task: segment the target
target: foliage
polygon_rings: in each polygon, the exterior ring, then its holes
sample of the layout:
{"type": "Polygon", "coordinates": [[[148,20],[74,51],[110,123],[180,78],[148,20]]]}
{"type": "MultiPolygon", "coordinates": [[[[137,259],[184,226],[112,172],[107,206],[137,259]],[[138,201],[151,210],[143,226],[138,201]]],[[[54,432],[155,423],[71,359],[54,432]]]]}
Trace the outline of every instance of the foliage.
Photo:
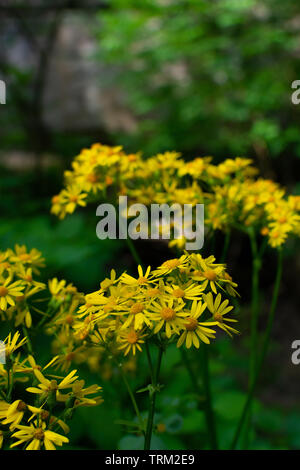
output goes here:
{"type": "Polygon", "coordinates": [[[297,107],[291,104],[291,83],[299,77],[300,71],[296,57],[299,39],[299,5],[291,0],[283,2],[276,0],[231,0],[205,1],[194,0],[170,2],[150,1],[112,0],[108,11],[99,13],[99,58],[115,67],[115,84],[124,91],[124,98],[138,122],[135,133],[121,136],[121,141],[131,149],[141,146],[147,154],[174,148],[187,153],[194,152],[223,156],[227,154],[269,156],[288,155],[300,155],[300,140],[296,122],[299,111],[297,107]]]}

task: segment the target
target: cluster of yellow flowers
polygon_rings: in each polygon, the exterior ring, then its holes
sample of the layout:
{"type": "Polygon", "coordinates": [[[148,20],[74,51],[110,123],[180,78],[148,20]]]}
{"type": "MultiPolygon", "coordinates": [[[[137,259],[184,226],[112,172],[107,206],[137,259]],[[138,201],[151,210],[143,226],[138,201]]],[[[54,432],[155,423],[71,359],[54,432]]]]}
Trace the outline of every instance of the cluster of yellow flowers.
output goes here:
{"type": "Polygon", "coordinates": [[[5,363],[0,365],[0,448],[6,438],[10,441],[15,438],[10,447],[24,445],[27,450],[38,450],[43,447],[48,450],[54,450],[56,445],[60,446],[64,443],[69,442],[68,438],[55,432],[60,428],[66,435],[69,431],[69,427],[64,421],[71,419],[75,410],[79,407],[96,405],[102,402],[100,395],[92,398],[88,397],[99,392],[101,387],[94,385],[85,388],[85,382],[76,375],[77,370],[73,370],[65,377],[45,371],[56,363],[56,357],[52,358],[50,362],[43,367],[37,364],[32,354],[27,353],[24,358],[19,351],[25,347],[29,340],[25,335],[22,339],[18,331],[13,335],[9,334],[0,347],[1,355],[5,354],[5,363]],[[28,400],[17,398],[26,396],[25,390],[33,395],[33,399],[28,404],[28,400]],[[26,389],[21,391],[22,385],[26,389]]]}
{"type": "MultiPolygon", "coordinates": [[[[75,369],[64,375],[73,363],[85,362],[95,368],[104,353],[108,359],[119,355],[128,356],[134,359],[137,351],[141,351],[144,343],[152,342],[165,348],[171,343],[199,348],[201,342],[209,344],[215,337],[217,327],[231,335],[239,332],[232,326],[237,320],[226,315],[234,308],[225,297],[237,295],[236,287],[224,264],[217,264],[214,255],[204,259],[200,254],[185,254],[178,258],[168,260],[156,269],[147,268],[145,272],[138,265],[138,277],[133,277],[125,272],[119,278],[113,269],[110,276],[101,283],[98,291],[85,295],[64,280],[50,279],[47,286],[35,279],[44,263],[42,255],[38,250],[16,245],[15,250],[9,249],[0,253],[0,318],[12,328],[0,349],[0,356],[5,354],[5,364],[0,364],[0,444],[7,440],[11,447],[22,445],[27,449],[36,450],[43,448],[51,450],[68,442],[67,437],[57,432],[67,433],[69,428],[65,421],[71,418],[76,407],[98,405],[102,397],[88,398],[102,390],[97,384],[86,388],[83,380],[79,380],[75,369]],[[53,346],[55,354],[45,366],[37,364],[34,358],[33,341],[36,333],[40,334],[42,330],[54,337],[53,346]],[[48,298],[40,299],[39,292],[47,293],[48,298]],[[33,394],[33,401],[27,400],[26,392],[33,394]],[[23,338],[18,330],[23,329],[23,338]]],[[[126,358],[122,369],[132,370],[135,364],[126,358]]]]}
{"type": "Polygon", "coordinates": [[[138,265],[138,276],[134,277],[124,272],[118,279],[114,270],[111,271],[111,276],[103,281],[97,291],[86,295],[84,304],[79,307],[77,316],[72,325],[73,330],[86,346],[101,346],[114,353],[118,350],[123,352],[125,356],[131,352],[135,355],[137,351],[141,351],[144,343],[149,340],[165,346],[176,341],[178,348],[184,344],[188,349],[192,346],[199,348],[201,342],[209,344],[216,334],[215,326],[230,334],[239,332],[230,325],[238,320],[226,317],[233,308],[228,299],[222,300],[221,294],[235,296],[237,284],[233,282],[224,264],[216,264],[213,255],[205,259],[199,254],[185,254],[178,258],[167,260],[159,268],[152,270],[149,266],[144,273],[142,267],[138,265]]]}
{"type": "MultiPolygon", "coordinates": [[[[289,234],[300,235],[300,196],[286,196],[284,189],[271,180],[257,178],[258,170],[252,166],[252,160],[244,158],[227,159],[218,165],[213,165],[211,157],[197,158],[186,163],[177,152],[167,152],[144,160],[141,154],[126,154],[121,147],[112,147],[96,143],[90,149],[83,149],[72,163],[72,171],[65,171],[65,188],[57,195],[52,198],[52,213],[62,218],[71,213],[78,207],[94,201],[101,202],[105,200],[115,203],[119,195],[127,195],[130,203],[138,202],[147,205],[155,203],[205,204],[205,222],[207,229],[228,231],[235,228],[252,226],[263,235],[268,237],[269,244],[273,247],[279,247],[285,242],[289,234]]],[[[184,247],[185,241],[171,241],[180,248],[184,247]]]]}
{"type": "Polygon", "coordinates": [[[64,311],[70,311],[78,306],[84,297],[73,284],[67,284],[65,280],[59,282],[56,278],[50,279],[47,284],[40,282],[35,278],[41,273],[39,269],[45,266],[43,257],[41,252],[34,248],[29,251],[25,245],[22,246],[16,245],[14,250],[10,249],[0,253],[0,319],[9,322],[15,327],[22,325],[30,329],[33,323],[32,316],[35,314],[42,316],[41,322],[37,326],[44,323],[55,314],[64,311]],[[35,295],[45,291],[50,293],[50,299],[46,306],[46,311],[42,311],[37,305],[41,305],[42,300],[35,295]]]}
{"type": "Polygon", "coordinates": [[[41,299],[38,294],[47,292],[47,286],[34,278],[39,272],[39,268],[44,266],[44,260],[41,253],[35,249],[28,251],[26,247],[16,245],[15,250],[9,249],[0,253],[0,318],[3,322],[4,330],[8,325],[11,331],[0,345],[0,448],[6,440],[13,447],[22,445],[29,450],[36,450],[43,448],[49,450],[68,442],[68,438],[56,432],[59,428],[66,434],[70,430],[65,421],[71,418],[77,407],[96,405],[102,401],[100,395],[90,399],[89,395],[97,394],[102,388],[97,385],[86,387],[84,381],[79,379],[75,369],[65,376],[51,374],[51,368],[60,369],[59,356],[54,357],[44,366],[37,364],[34,358],[32,339],[41,331],[42,326],[60,312],[71,311],[84,301],[84,296],[72,285],[56,279],[49,280],[48,287],[49,298],[41,299]],[[33,400],[28,400],[26,392],[32,393],[33,400]],[[43,304],[39,309],[35,306],[43,304]],[[22,338],[19,329],[23,331],[22,338]]]}
{"type": "MultiPolygon", "coordinates": [[[[93,345],[89,340],[89,332],[94,329],[94,317],[90,315],[83,318],[81,311],[82,307],[85,303],[85,296],[77,291],[72,285],[68,285],[64,279],[59,281],[55,278],[48,282],[53,301],[56,306],[55,311],[52,310],[44,326],[46,333],[54,338],[52,342],[52,351],[56,358],[55,365],[60,367],[62,371],[68,371],[72,364],[85,364],[94,372],[101,373],[102,379],[110,379],[113,374],[113,364],[107,359],[110,354],[104,346],[98,342],[93,345]]],[[[133,357],[123,363],[123,371],[135,371],[136,365],[137,364],[133,357]]]]}
{"type": "Polygon", "coordinates": [[[45,284],[35,280],[34,275],[39,275],[39,268],[44,266],[44,260],[40,252],[35,249],[28,251],[26,247],[16,245],[15,250],[9,249],[0,253],[0,319],[9,321],[16,327],[22,324],[29,328],[32,326],[32,319],[31,310],[28,306],[32,297],[37,293],[42,291],[46,288],[45,284]]]}
{"type": "Polygon", "coordinates": [[[291,196],[285,197],[285,191],[276,183],[270,180],[262,179],[254,180],[250,179],[240,180],[236,178],[229,184],[213,187],[214,195],[214,200],[208,204],[208,222],[215,229],[220,229],[226,231],[232,227],[243,230],[252,227],[263,235],[268,237],[268,244],[274,248],[280,247],[286,240],[290,233],[300,237],[300,196],[291,196]]]}

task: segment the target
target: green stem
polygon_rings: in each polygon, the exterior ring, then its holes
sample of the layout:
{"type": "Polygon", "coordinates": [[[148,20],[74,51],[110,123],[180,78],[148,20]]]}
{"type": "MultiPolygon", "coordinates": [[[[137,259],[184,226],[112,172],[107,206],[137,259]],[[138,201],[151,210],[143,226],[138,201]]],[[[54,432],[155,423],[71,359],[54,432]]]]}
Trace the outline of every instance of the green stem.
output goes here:
{"type": "Polygon", "coordinates": [[[211,238],[211,253],[215,253],[215,249],[216,241],[215,232],[214,230],[211,238]]]}
{"type": "Polygon", "coordinates": [[[268,350],[270,339],[277,303],[282,272],[282,251],[279,249],[276,276],[268,319],[262,346],[261,353],[258,359],[255,375],[251,384],[247,397],[239,422],[231,445],[231,449],[235,449],[238,442],[243,425],[246,418],[250,409],[260,374],[264,361],[266,355],[268,350]]]}
{"type": "Polygon", "coordinates": [[[231,232],[229,231],[227,231],[225,235],[224,245],[223,247],[222,254],[220,259],[220,263],[224,263],[224,262],[226,259],[229,247],[231,235],[231,232]]]}
{"type": "Polygon", "coordinates": [[[213,409],[212,402],[211,385],[210,381],[209,358],[207,346],[203,343],[200,348],[201,360],[201,366],[204,391],[206,400],[205,398],[204,408],[206,420],[209,436],[210,445],[211,449],[218,450],[218,443],[214,412],[213,409]]]}
{"type": "Polygon", "coordinates": [[[122,378],[124,383],[126,387],[132,403],[134,409],[140,425],[141,431],[144,433],[143,421],[142,420],[137,403],[132,390],[125,374],[122,368],[122,364],[118,364],[118,367],[121,373],[122,378]]]}
{"type": "Polygon", "coordinates": [[[141,258],[140,257],[131,239],[127,237],[126,240],[127,244],[132,255],[134,259],[137,264],[142,266],[141,258]]]}
{"type": "Polygon", "coordinates": [[[24,326],[23,325],[22,330],[25,337],[26,335],[27,339],[26,345],[27,347],[28,353],[32,355],[33,354],[33,350],[32,345],[28,332],[27,328],[24,326]]]}
{"type": "Polygon", "coordinates": [[[52,306],[49,306],[49,304],[47,310],[44,314],[44,315],[35,328],[35,332],[39,332],[41,328],[44,324],[45,322],[51,318],[52,314],[54,314],[54,310],[51,315],[52,306]]]}
{"type": "Polygon", "coordinates": [[[13,369],[11,368],[8,370],[7,371],[7,391],[7,399],[6,397],[8,404],[11,400],[13,385],[13,378],[14,374],[13,373],[13,369]]]}
{"type": "MultiPolygon", "coordinates": [[[[259,275],[261,267],[261,259],[257,244],[255,233],[251,228],[249,234],[252,256],[252,277],[251,300],[251,313],[250,336],[250,355],[249,368],[248,391],[251,388],[255,375],[257,360],[258,332],[259,299],[259,275]]],[[[251,405],[248,411],[248,415],[245,424],[245,430],[243,447],[248,448],[251,423],[251,405]]]]}
{"type": "Polygon", "coordinates": [[[257,355],[257,330],[259,307],[259,274],[261,266],[261,262],[257,248],[257,244],[254,232],[251,231],[249,234],[251,246],[252,256],[252,282],[251,305],[251,322],[250,345],[250,353],[249,376],[249,387],[250,387],[254,377],[256,365],[257,355]]]}
{"type": "MultiPolygon", "coordinates": [[[[108,345],[107,344],[106,349],[109,353],[110,353],[111,357],[118,368],[121,374],[122,379],[126,387],[132,403],[134,409],[138,420],[139,422],[140,428],[144,435],[144,428],[143,421],[141,417],[137,403],[133,392],[128,381],[123,369],[123,365],[120,363],[118,361],[114,356],[113,352],[110,349],[108,345]]],[[[103,339],[99,330],[98,331],[99,333],[101,338],[103,339]]]]}
{"type": "Polygon", "coordinates": [[[153,427],[153,424],[155,411],[156,395],[158,390],[157,386],[158,386],[159,375],[160,371],[163,352],[162,346],[159,347],[158,359],[155,373],[153,379],[152,385],[149,391],[149,408],[147,424],[146,433],[145,437],[144,450],[150,450],[153,427]]]}
{"type": "MultiPolygon", "coordinates": [[[[191,361],[188,359],[186,351],[181,347],[181,352],[183,361],[190,376],[191,381],[194,389],[196,393],[199,397],[204,397],[205,392],[206,390],[206,395],[205,399],[200,401],[201,406],[198,407],[205,412],[206,425],[208,431],[210,447],[215,450],[218,446],[214,423],[214,416],[212,410],[211,403],[211,399],[210,386],[206,387],[204,392],[199,385],[197,377],[191,365],[191,361]],[[208,397],[210,402],[207,406],[205,403],[208,397]]],[[[207,366],[202,365],[203,370],[205,370],[207,366]]],[[[209,384],[209,379],[204,381],[209,384]]]]}
{"type": "Polygon", "coordinates": [[[200,398],[203,394],[203,393],[199,385],[197,377],[194,370],[191,365],[191,361],[189,359],[187,355],[187,351],[183,348],[180,348],[181,355],[185,366],[190,376],[191,382],[196,393],[200,398]]]}
{"type": "Polygon", "coordinates": [[[151,382],[152,384],[154,380],[154,372],[152,360],[150,352],[150,350],[148,342],[146,340],[145,345],[145,346],[148,362],[150,370],[151,382]]]}

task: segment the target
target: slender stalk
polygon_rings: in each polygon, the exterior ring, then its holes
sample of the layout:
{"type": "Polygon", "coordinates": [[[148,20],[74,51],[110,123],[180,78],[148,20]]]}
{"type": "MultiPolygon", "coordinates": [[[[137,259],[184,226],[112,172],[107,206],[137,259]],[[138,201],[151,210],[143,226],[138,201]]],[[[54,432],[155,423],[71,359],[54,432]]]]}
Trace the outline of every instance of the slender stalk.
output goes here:
{"type": "Polygon", "coordinates": [[[261,266],[261,262],[257,248],[257,244],[254,232],[251,231],[249,236],[250,236],[251,249],[252,253],[252,282],[251,305],[251,322],[250,345],[250,353],[249,376],[249,387],[250,387],[254,377],[256,365],[257,355],[257,329],[259,309],[259,274],[261,266]]]}
{"type": "Polygon", "coordinates": [[[126,240],[128,246],[131,253],[133,257],[133,258],[137,264],[142,266],[142,265],[141,259],[131,239],[127,237],[126,240]]]}
{"type": "Polygon", "coordinates": [[[7,390],[7,398],[6,398],[8,403],[10,402],[12,394],[13,384],[14,375],[13,370],[11,367],[9,370],[7,370],[7,390]]]}
{"type": "Polygon", "coordinates": [[[125,374],[122,368],[122,365],[118,365],[124,383],[126,387],[132,403],[134,409],[140,425],[140,427],[143,433],[144,433],[143,423],[139,410],[134,394],[132,390],[125,374]]]}
{"type": "MultiPolygon", "coordinates": [[[[207,394],[207,388],[204,392],[199,385],[197,377],[193,369],[189,360],[188,359],[186,351],[181,347],[181,354],[185,365],[190,376],[191,381],[194,389],[196,393],[199,397],[204,395],[206,390],[205,400],[201,401],[201,410],[205,412],[206,425],[207,427],[209,438],[210,448],[215,449],[218,447],[214,423],[214,418],[212,413],[212,409],[210,405],[206,406],[205,403],[209,397],[211,402],[211,393],[207,394]]],[[[210,392],[210,386],[208,390],[210,392]]]]}
{"type": "Polygon", "coordinates": [[[220,259],[220,263],[224,263],[224,262],[226,259],[229,247],[231,235],[231,232],[229,231],[227,231],[225,235],[224,245],[223,247],[222,254],[220,259]]]}
{"type": "Polygon", "coordinates": [[[272,298],[271,305],[269,313],[267,325],[264,336],[261,352],[259,356],[255,373],[253,380],[249,389],[246,401],[231,445],[231,449],[235,449],[239,439],[240,435],[242,429],[252,403],[259,377],[269,345],[272,328],[275,314],[279,291],[280,284],[282,273],[282,252],[280,249],[278,253],[278,258],[276,275],[272,298]]]}
{"type": "Polygon", "coordinates": [[[212,399],[210,378],[209,361],[209,356],[207,347],[205,344],[201,344],[200,350],[201,358],[201,365],[203,384],[205,396],[204,410],[205,414],[206,420],[209,436],[210,445],[211,449],[218,450],[218,443],[214,411],[213,412],[212,399]]]}
{"type": "Polygon", "coordinates": [[[23,325],[22,329],[24,336],[28,337],[27,338],[26,347],[27,345],[28,352],[29,354],[33,354],[33,350],[32,345],[28,332],[27,328],[24,326],[23,325]]]}
{"type": "Polygon", "coordinates": [[[204,394],[201,389],[199,385],[197,377],[194,370],[191,365],[191,361],[188,358],[186,350],[184,348],[180,348],[181,355],[186,368],[189,374],[191,381],[191,382],[196,393],[196,394],[200,396],[204,394]]]}
{"type": "Polygon", "coordinates": [[[44,314],[44,315],[35,328],[35,331],[38,332],[39,332],[40,329],[44,324],[47,320],[49,320],[54,313],[54,311],[51,305],[48,305],[47,311],[44,314]]]}
{"type": "MultiPolygon", "coordinates": [[[[251,313],[250,336],[250,356],[249,367],[248,390],[250,390],[254,380],[257,361],[258,326],[259,304],[259,275],[261,267],[261,260],[257,245],[256,237],[254,231],[250,229],[249,234],[252,256],[252,277],[251,300],[251,313]]],[[[251,424],[251,405],[248,411],[248,415],[246,421],[245,421],[244,448],[248,448],[249,440],[249,435],[251,424]]]]}
{"type": "Polygon", "coordinates": [[[8,368],[7,373],[7,381],[6,392],[7,400],[9,400],[9,398],[11,387],[10,368],[9,370],[8,368]]]}
{"type": "Polygon", "coordinates": [[[154,372],[152,360],[150,352],[150,350],[148,342],[146,340],[145,345],[145,346],[148,362],[150,370],[151,382],[152,384],[154,380],[154,372]]]}
{"type": "MultiPolygon", "coordinates": [[[[144,427],[142,418],[140,414],[138,406],[133,392],[128,381],[125,373],[124,372],[122,364],[118,362],[118,361],[114,356],[114,355],[107,344],[106,349],[109,353],[110,353],[111,357],[118,368],[121,374],[122,379],[126,387],[132,403],[134,409],[138,420],[139,422],[140,428],[144,435],[144,427]]],[[[103,339],[101,334],[98,329],[101,338],[103,339]]]]}
{"type": "Polygon", "coordinates": [[[214,230],[213,233],[211,237],[210,244],[211,242],[211,247],[210,249],[211,253],[215,253],[216,239],[214,230]]]}
{"type": "Polygon", "coordinates": [[[144,450],[150,450],[153,427],[154,416],[155,412],[155,408],[157,389],[158,383],[161,364],[163,352],[163,348],[161,345],[159,348],[157,364],[151,388],[149,392],[149,407],[147,424],[146,433],[145,437],[144,450]]]}

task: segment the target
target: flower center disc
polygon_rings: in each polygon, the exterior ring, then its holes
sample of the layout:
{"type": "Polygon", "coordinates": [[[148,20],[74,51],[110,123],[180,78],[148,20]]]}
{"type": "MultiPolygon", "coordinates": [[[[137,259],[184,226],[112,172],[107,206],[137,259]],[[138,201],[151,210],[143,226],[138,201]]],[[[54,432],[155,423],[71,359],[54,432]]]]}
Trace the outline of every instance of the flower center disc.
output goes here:
{"type": "Polygon", "coordinates": [[[174,310],[173,309],[168,307],[163,307],[161,311],[161,316],[164,320],[169,321],[174,319],[176,315],[174,310]]]}
{"type": "Polygon", "coordinates": [[[98,180],[97,174],[96,176],[94,173],[92,173],[87,176],[87,181],[91,183],[96,183],[98,180]]]}
{"type": "Polygon", "coordinates": [[[147,296],[150,297],[159,295],[160,292],[159,289],[153,288],[151,288],[147,290],[146,293],[147,296]]]}
{"type": "Polygon", "coordinates": [[[170,269],[173,269],[179,266],[180,263],[178,259],[170,259],[172,260],[167,260],[167,261],[163,263],[162,267],[170,269]]]}
{"type": "Polygon", "coordinates": [[[34,434],[34,438],[39,440],[43,440],[44,436],[44,432],[43,432],[42,428],[38,428],[35,432],[34,434]]]}
{"type": "Polygon", "coordinates": [[[52,201],[53,204],[58,204],[59,202],[59,196],[55,195],[57,196],[53,196],[51,201],[52,201]]]}
{"type": "Polygon", "coordinates": [[[205,278],[211,281],[214,281],[217,277],[216,273],[212,270],[208,270],[204,272],[203,275],[205,278]]]}
{"type": "Polygon", "coordinates": [[[6,287],[2,286],[0,286],[0,297],[5,297],[8,293],[8,289],[6,287]]]}
{"type": "Polygon", "coordinates": [[[185,326],[188,331],[193,331],[197,328],[198,324],[198,321],[194,318],[191,317],[187,318],[187,322],[185,326]]]}
{"type": "Polygon", "coordinates": [[[74,321],[73,316],[71,315],[67,315],[66,319],[65,320],[66,323],[70,325],[72,325],[74,321]]]}
{"type": "Polygon", "coordinates": [[[215,313],[214,316],[214,320],[218,321],[219,322],[223,322],[223,318],[221,314],[219,313],[215,313]]]}
{"type": "Polygon", "coordinates": [[[137,343],[138,339],[138,336],[136,332],[134,331],[132,331],[128,333],[127,338],[128,343],[133,344],[137,343]]]}
{"type": "Polygon", "coordinates": [[[173,292],[173,296],[177,298],[181,298],[184,297],[185,293],[184,290],[183,290],[179,288],[177,290],[176,288],[173,292]]]}
{"type": "Polygon", "coordinates": [[[17,409],[19,411],[25,411],[27,407],[25,403],[22,401],[21,400],[18,404],[17,409]]]}
{"type": "Polygon", "coordinates": [[[30,259],[30,255],[27,253],[22,253],[24,254],[20,254],[19,257],[22,261],[28,261],[30,259]]]}
{"type": "Polygon", "coordinates": [[[135,315],[143,311],[143,304],[139,303],[136,303],[132,305],[130,311],[131,314],[135,315]]]}

